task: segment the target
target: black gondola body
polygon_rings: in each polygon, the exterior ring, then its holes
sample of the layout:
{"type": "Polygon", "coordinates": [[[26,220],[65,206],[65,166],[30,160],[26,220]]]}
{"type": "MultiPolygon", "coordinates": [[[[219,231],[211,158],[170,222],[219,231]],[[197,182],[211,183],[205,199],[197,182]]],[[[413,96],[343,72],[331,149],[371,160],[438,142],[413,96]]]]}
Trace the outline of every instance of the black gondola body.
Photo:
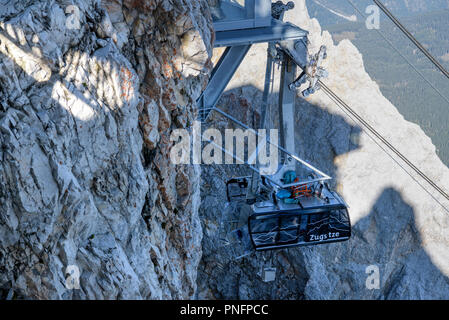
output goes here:
{"type": "MultiPolygon", "coordinates": [[[[345,241],[351,237],[351,225],[347,205],[338,193],[330,190],[326,183],[315,183],[311,193],[297,199],[296,203],[287,203],[273,195],[273,199],[257,202],[249,206],[247,224],[248,235],[252,246],[256,251],[281,249],[291,247],[313,245],[345,241]]],[[[231,179],[227,184],[227,188],[235,191],[227,190],[229,201],[244,201],[245,188],[249,185],[246,177],[231,179]]]]}
{"type": "Polygon", "coordinates": [[[323,208],[309,209],[297,209],[282,211],[277,210],[269,212],[251,214],[248,220],[248,230],[252,244],[255,250],[269,250],[300,246],[312,245],[344,241],[349,239],[351,235],[351,227],[349,215],[345,205],[324,209],[323,208]]]}

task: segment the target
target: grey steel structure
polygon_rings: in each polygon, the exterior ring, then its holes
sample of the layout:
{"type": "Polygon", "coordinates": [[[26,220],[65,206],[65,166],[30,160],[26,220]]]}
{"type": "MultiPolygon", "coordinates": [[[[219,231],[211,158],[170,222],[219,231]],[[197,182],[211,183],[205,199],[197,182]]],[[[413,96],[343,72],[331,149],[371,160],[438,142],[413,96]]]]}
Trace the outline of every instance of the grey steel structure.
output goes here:
{"type": "MultiPolygon", "coordinates": [[[[201,95],[198,101],[198,105],[200,110],[199,116],[202,121],[206,119],[209,113],[215,106],[227,85],[249,50],[252,44],[256,43],[267,42],[271,43],[284,41],[290,43],[296,43],[307,38],[308,32],[300,28],[289,23],[284,22],[271,16],[271,0],[254,0],[245,2],[245,6],[239,9],[257,12],[253,18],[239,20],[237,15],[226,22],[219,20],[214,22],[215,34],[215,47],[226,47],[226,49],[220,58],[211,75],[209,83],[205,90],[201,95]],[[249,8],[253,2],[253,9],[249,8]]],[[[231,5],[234,9],[239,7],[235,4],[222,1],[221,6],[227,8],[231,5]]],[[[231,14],[232,11],[223,10],[226,14],[231,14]]],[[[304,51],[305,57],[308,53],[304,51]]]]}
{"type": "MultiPolygon", "coordinates": [[[[281,63],[281,75],[279,91],[279,114],[280,144],[276,141],[266,141],[281,151],[281,165],[276,174],[261,176],[258,167],[249,166],[256,172],[251,176],[231,179],[227,184],[227,194],[229,200],[245,201],[250,207],[247,219],[247,229],[234,229],[241,239],[250,239],[254,250],[270,250],[302,245],[316,244],[348,240],[351,233],[350,223],[346,202],[335,192],[330,190],[329,186],[325,181],[331,178],[296,155],[294,129],[294,112],[297,87],[307,79],[311,84],[305,91],[309,94],[319,89],[316,84],[325,71],[320,65],[326,55],[324,46],[314,57],[308,55],[308,32],[292,24],[282,21],[284,11],[293,8],[293,3],[284,4],[280,1],[272,4],[270,0],[248,0],[240,3],[222,0],[210,0],[212,4],[216,40],[215,47],[227,47],[213,70],[208,85],[198,100],[200,121],[205,121],[211,111],[215,111],[242,127],[257,135],[256,131],[216,107],[218,101],[230,80],[245,57],[253,43],[268,42],[266,77],[263,99],[261,125],[265,127],[267,99],[272,67],[276,62],[281,63]],[[310,173],[306,179],[285,182],[285,177],[296,170],[298,165],[305,167],[310,173]],[[294,202],[284,202],[280,195],[282,190],[296,192],[302,188],[307,191],[307,196],[294,198],[294,202]],[[296,79],[297,66],[302,69],[301,75],[296,79]]],[[[248,155],[248,159],[256,157],[256,154],[248,155]]]]}
{"type": "Polygon", "coordinates": [[[261,0],[226,0],[216,1],[212,1],[214,7],[218,7],[219,13],[213,16],[214,20],[214,27],[216,31],[222,31],[240,29],[248,29],[269,26],[271,19],[271,1],[261,0]]]}

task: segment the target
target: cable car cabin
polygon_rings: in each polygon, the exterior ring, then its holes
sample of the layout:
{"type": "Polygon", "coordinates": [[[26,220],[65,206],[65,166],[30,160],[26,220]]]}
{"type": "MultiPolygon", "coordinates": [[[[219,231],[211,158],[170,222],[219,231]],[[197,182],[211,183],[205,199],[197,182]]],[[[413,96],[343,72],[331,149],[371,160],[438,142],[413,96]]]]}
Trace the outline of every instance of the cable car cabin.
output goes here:
{"type": "Polygon", "coordinates": [[[337,194],[329,198],[329,203],[324,203],[313,197],[301,201],[302,207],[295,204],[286,204],[280,203],[277,208],[271,204],[265,207],[263,203],[257,203],[252,206],[253,211],[248,220],[248,230],[253,247],[258,250],[280,249],[290,247],[344,241],[349,239],[351,235],[351,226],[348,212],[345,204],[341,202],[337,194]]]}
{"type": "MultiPolygon", "coordinates": [[[[346,203],[335,191],[331,191],[326,183],[316,182],[312,184],[303,185],[282,189],[275,194],[273,200],[255,202],[249,207],[247,228],[252,247],[256,250],[269,250],[344,241],[349,239],[351,235],[351,225],[346,203]],[[281,196],[288,189],[289,196],[281,196]]],[[[248,177],[230,179],[227,185],[228,201],[245,201],[246,190],[249,186],[248,177]]]]}

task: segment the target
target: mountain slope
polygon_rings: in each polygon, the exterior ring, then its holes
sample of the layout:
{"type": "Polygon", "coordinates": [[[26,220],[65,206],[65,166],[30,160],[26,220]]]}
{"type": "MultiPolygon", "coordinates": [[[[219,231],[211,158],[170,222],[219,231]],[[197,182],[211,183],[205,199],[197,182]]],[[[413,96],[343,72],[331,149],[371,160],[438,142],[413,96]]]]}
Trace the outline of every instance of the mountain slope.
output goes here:
{"type": "Polygon", "coordinates": [[[207,79],[212,45],[211,16],[204,1],[143,1],[125,0],[103,1],[89,0],[65,1],[41,0],[37,1],[0,1],[0,160],[0,298],[55,299],[152,299],[189,298],[195,294],[197,266],[201,255],[201,228],[198,217],[199,191],[198,187],[199,171],[192,167],[174,167],[169,158],[171,128],[185,127],[194,117],[195,102],[207,79]]]}
{"type": "MultiPolygon", "coordinates": [[[[432,85],[428,84],[408,63],[404,58],[400,55],[375,31],[366,29],[364,23],[350,24],[346,23],[333,26],[327,28],[336,42],[342,39],[350,39],[362,54],[367,72],[379,85],[382,92],[397,108],[406,119],[419,125],[432,140],[437,148],[437,152],[444,164],[449,165],[449,142],[447,136],[449,125],[446,120],[449,116],[449,103],[441,97],[440,93],[448,99],[449,83],[442,73],[390,22],[384,21],[380,30],[389,40],[417,69],[432,85]]],[[[403,23],[442,65],[449,69],[449,61],[446,57],[449,53],[449,41],[446,27],[449,23],[449,10],[443,10],[419,15],[409,18],[401,19],[403,23]]]]}

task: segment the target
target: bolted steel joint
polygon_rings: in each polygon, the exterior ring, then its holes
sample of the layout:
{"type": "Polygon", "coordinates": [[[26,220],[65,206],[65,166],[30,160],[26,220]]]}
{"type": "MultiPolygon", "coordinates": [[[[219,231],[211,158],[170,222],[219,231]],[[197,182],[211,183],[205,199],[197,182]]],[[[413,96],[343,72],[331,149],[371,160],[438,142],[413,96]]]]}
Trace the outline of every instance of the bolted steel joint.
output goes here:
{"type": "Polygon", "coordinates": [[[294,2],[292,1],[290,1],[286,4],[285,4],[280,0],[272,4],[272,14],[273,18],[277,19],[281,19],[281,16],[282,18],[284,12],[290,10],[294,8],[294,2]]]}

